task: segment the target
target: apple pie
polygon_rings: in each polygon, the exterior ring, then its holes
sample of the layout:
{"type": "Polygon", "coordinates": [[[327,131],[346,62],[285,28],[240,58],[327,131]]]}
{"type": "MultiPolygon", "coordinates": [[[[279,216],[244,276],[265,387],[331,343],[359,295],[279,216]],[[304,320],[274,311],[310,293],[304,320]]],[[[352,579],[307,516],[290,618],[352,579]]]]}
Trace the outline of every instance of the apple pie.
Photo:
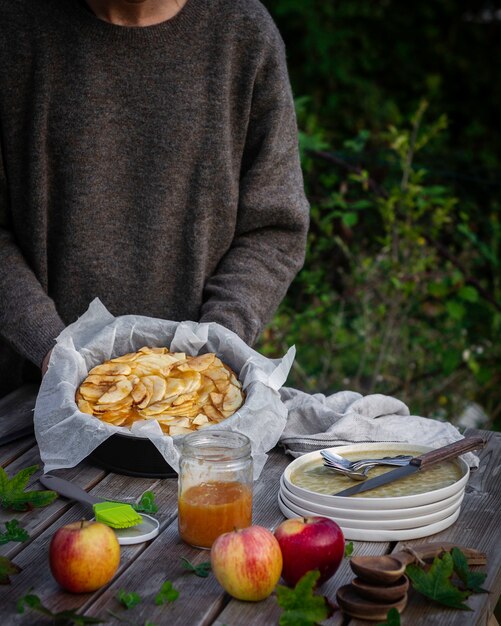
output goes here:
{"type": "Polygon", "coordinates": [[[118,426],[129,427],[138,420],[157,420],[164,433],[172,436],[186,434],[209,425],[218,423],[234,414],[243,404],[245,397],[242,387],[234,372],[213,353],[190,356],[180,352],[171,352],[165,347],[144,347],[137,351],[111,359],[91,369],[76,393],[76,402],[80,411],[94,416],[105,422],[118,426]]]}

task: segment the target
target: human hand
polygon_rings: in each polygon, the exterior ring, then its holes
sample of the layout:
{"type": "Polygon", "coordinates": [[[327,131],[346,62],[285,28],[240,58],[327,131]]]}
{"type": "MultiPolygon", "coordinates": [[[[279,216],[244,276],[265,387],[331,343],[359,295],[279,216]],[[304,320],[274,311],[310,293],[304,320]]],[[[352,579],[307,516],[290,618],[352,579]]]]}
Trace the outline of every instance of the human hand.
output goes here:
{"type": "Polygon", "coordinates": [[[41,369],[42,377],[44,376],[48,368],[49,363],[52,350],[53,349],[50,349],[45,356],[43,360],[41,365],[41,369]]]}

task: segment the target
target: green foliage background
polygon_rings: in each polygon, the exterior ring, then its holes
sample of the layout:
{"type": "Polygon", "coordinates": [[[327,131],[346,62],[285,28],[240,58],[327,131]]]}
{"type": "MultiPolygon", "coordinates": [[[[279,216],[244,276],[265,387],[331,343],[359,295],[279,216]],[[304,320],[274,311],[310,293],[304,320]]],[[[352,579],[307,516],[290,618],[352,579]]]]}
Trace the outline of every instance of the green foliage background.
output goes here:
{"type": "Polygon", "coordinates": [[[264,0],[285,39],[292,85],[296,97],[305,184],[311,207],[311,224],[306,262],[272,323],[265,332],[260,349],[271,355],[279,355],[288,345],[297,344],[297,358],[288,384],[310,391],[330,393],[347,388],[366,393],[387,393],[403,399],[414,413],[453,421],[473,401],[487,416],[486,428],[501,427],[500,333],[501,329],[500,240],[501,85],[496,67],[501,54],[501,21],[486,3],[442,0],[432,3],[404,3],[393,0],[356,1],[294,0],[264,0]]]}

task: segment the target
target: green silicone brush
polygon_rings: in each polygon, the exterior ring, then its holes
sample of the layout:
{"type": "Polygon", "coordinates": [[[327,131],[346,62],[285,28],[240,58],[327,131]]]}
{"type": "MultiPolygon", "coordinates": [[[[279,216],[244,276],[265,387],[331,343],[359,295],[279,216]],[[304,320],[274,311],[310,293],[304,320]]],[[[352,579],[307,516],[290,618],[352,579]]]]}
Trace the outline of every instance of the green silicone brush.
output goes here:
{"type": "Polygon", "coordinates": [[[103,501],[101,502],[96,502],[93,506],[93,508],[96,520],[116,529],[128,528],[141,523],[142,517],[130,505],[125,503],[103,501]]]}
{"type": "Polygon", "coordinates": [[[45,486],[63,496],[77,501],[85,505],[92,507],[94,512],[96,521],[101,522],[115,529],[120,529],[127,528],[138,525],[142,522],[142,516],[133,509],[129,504],[117,502],[110,502],[96,497],[89,494],[84,490],[69,481],[49,474],[46,474],[40,477],[40,482],[45,486]]]}

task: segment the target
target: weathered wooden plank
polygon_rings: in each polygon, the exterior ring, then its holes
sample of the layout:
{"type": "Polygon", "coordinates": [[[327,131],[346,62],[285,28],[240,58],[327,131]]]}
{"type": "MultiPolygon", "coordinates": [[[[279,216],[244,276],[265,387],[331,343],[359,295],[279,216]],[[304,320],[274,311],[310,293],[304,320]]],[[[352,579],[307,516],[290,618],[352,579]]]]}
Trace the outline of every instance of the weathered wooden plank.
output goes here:
{"type": "MultiPolygon", "coordinates": [[[[234,624],[245,623],[249,624],[270,623],[276,623],[278,613],[274,609],[274,599],[272,596],[263,607],[263,615],[257,607],[250,608],[242,607],[232,601],[218,618],[216,624],[230,623],[234,624]],[[242,615],[246,616],[241,622],[237,621],[242,615]],[[260,621],[265,615],[267,621],[260,621]]],[[[337,588],[351,581],[353,575],[349,566],[349,562],[345,560],[336,575],[322,587],[319,591],[334,601],[337,588]]],[[[360,544],[360,542],[354,542],[355,554],[385,554],[388,548],[388,544],[376,543],[360,544]]],[[[423,611],[428,609],[429,601],[418,599],[420,606],[416,615],[406,611],[402,617],[403,623],[412,624],[419,623],[418,619],[423,616],[423,611]]],[[[459,624],[466,624],[464,613],[456,611],[446,611],[448,616],[458,620],[450,623],[459,624]]],[[[338,613],[325,623],[330,625],[345,623],[346,619],[342,614],[338,613]]],[[[479,624],[486,623],[487,617],[482,612],[470,623],[479,624]]],[[[476,595],[475,600],[482,606],[485,614],[485,598],[476,595]]],[[[368,622],[352,619],[349,626],[358,626],[368,622]]],[[[475,473],[469,483],[468,490],[474,489],[475,473]]],[[[413,545],[436,539],[433,537],[414,542],[413,545]]],[[[493,566],[493,572],[499,572],[501,566],[497,562],[493,566]]],[[[494,603],[499,596],[499,591],[494,590],[492,596],[494,603]]],[[[442,608],[438,608],[439,619],[444,619],[444,612],[442,608]]],[[[441,537],[444,533],[441,533],[435,537],[441,537]]],[[[419,594],[413,594],[413,602],[415,597],[419,594]]],[[[490,469],[486,468],[486,472],[490,473],[490,469]]],[[[476,506],[472,506],[473,510],[476,511],[476,506]]],[[[485,465],[484,458],[481,465],[485,465]]],[[[494,510],[500,507],[495,505],[494,510]]],[[[494,529],[498,532],[497,525],[494,529]]],[[[490,539],[485,541],[490,544],[490,539]]],[[[495,468],[493,474],[497,474],[495,468]]],[[[463,508],[467,507],[465,502],[463,508]]],[[[490,453],[486,451],[484,455],[490,453]]],[[[436,622],[441,624],[446,622],[436,622]]]]}
{"type": "MultiPolygon", "coordinates": [[[[0,523],[4,522],[15,517],[25,526],[30,533],[36,533],[40,523],[42,529],[46,527],[73,504],[62,497],[49,506],[24,513],[16,513],[0,510],[0,523]]],[[[141,485],[142,491],[155,487],[160,481],[156,479],[137,479],[113,474],[109,474],[107,479],[93,492],[103,497],[119,498],[126,494],[131,500],[137,488],[133,486],[141,485]]],[[[83,462],[74,468],[69,468],[55,471],[54,474],[72,481],[79,486],[87,490],[96,485],[107,475],[106,471],[87,462],[83,462]]],[[[39,465],[39,469],[30,477],[28,489],[46,489],[39,484],[38,479],[43,472],[38,447],[33,446],[26,453],[19,457],[6,468],[8,475],[12,476],[21,469],[33,465],[39,465]]],[[[0,555],[5,548],[12,554],[13,544],[8,544],[0,549],[0,555]]],[[[77,504],[82,516],[89,511],[77,504]]]]}
{"type": "MultiPolygon", "coordinates": [[[[134,609],[134,622],[148,619],[155,623],[165,623],[161,619],[168,620],[169,624],[186,624],[186,616],[189,615],[190,625],[211,623],[229,599],[212,575],[204,579],[186,573],[181,564],[181,556],[197,562],[210,559],[210,552],[189,547],[178,538],[177,521],[173,522],[152,545],[141,554],[132,566],[117,579],[89,610],[90,615],[100,615],[111,605],[117,604],[114,598],[120,588],[134,590],[146,599],[142,606],[134,609]],[[173,605],[166,608],[154,606],[154,597],[165,579],[171,580],[180,593],[180,597],[173,605]]],[[[256,482],[254,489],[254,522],[271,528],[283,519],[276,501],[278,481],[287,461],[280,452],[275,451],[268,462],[260,480],[256,482]]]]}
{"type": "Polygon", "coordinates": [[[0,466],[6,467],[35,444],[33,433],[33,413],[38,387],[34,385],[26,385],[0,399],[0,466]]]}
{"type": "MultiPolygon", "coordinates": [[[[292,459],[279,450],[274,450],[270,455],[269,459],[259,479],[254,486],[254,507],[253,524],[264,526],[272,530],[285,519],[278,506],[277,498],[279,490],[279,481],[284,470],[292,459]]],[[[277,624],[281,612],[274,594],[269,598],[258,603],[243,602],[227,597],[228,604],[217,618],[215,624],[231,624],[231,626],[261,624],[277,624]]]]}
{"type": "Polygon", "coordinates": [[[101,616],[109,609],[122,613],[115,597],[120,589],[138,592],[143,600],[142,604],[127,612],[127,618],[136,623],[144,623],[147,619],[157,624],[182,625],[188,622],[193,626],[212,622],[213,617],[220,611],[225,601],[224,593],[213,576],[202,578],[189,573],[182,567],[181,556],[197,564],[210,559],[210,553],[190,547],[180,540],[175,519],[151,545],[147,547],[131,566],[115,579],[109,587],[93,604],[86,612],[92,616],[101,616]],[[155,597],[165,580],[170,580],[175,588],[180,592],[179,598],[169,606],[155,606],[155,597]]]}
{"type": "Polygon", "coordinates": [[[4,445],[0,446],[0,467],[7,468],[9,464],[13,463],[16,459],[27,452],[31,448],[36,447],[36,441],[34,435],[26,436],[4,445]]]}
{"type": "MultiPolygon", "coordinates": [[[[266,624],[277,624],[282,611],[277,602],[275,593],[263,602],[254,604],[231,600],[227,606],[214,622],[215,626],[221,626],[225,624],[238,625],[260,626],[266,624]]],[[[350,582],[354,577],[349,564],[349,559],[345,558],[334,576],[317,590],[317,593],[326,596],[332,604],[336,604],[336,592],[338,588],[350,582]]],[[[378,543],[354,542],[354,555],[369,555],[374,556],[387,553],[390,545],[385,542],[378,543]]],[[[338,609],[330,619],[322,623],[328,626],[341,626],[347,622],[347,618],[338,609]]],[[[282,579],[279,584],[285,584],[282,579]]]]}
{"type": "MultiPolygon", "coordinates": [[[[472,472],[468,483],[459,518],[449,529],[427,538],[413,542],[413,546],[427,542],[444,541],[455,542],[487,552],[488,562],[486,567],[479,567],[477,571],[488,571],[488,576],[483,586],[489,590],[490,594],[476,594],[470,597],[467,603],[474,611],[469,612],[445,608],[428,600],[416,592],[411,592],[408,606],[402,615],[402,626],[411,626],[418,623],[426,613],[426,624],[436,624],[442,626],[462,626],[487,624],[501,593],[501,549],[501,526],[499,522],[499,512],[501,508],[501,490],[499,486],[499,478],[501,470],[501,433],[471,430],[466,434],[484,436],[488,441],[487,447],[478,453],[481,460],[479,469],[472,472]]],[[[401,549],[404,544],[397,544],[396,550],[401,549]]]]}
{"type": "MultiPolygon", "coordinates": [[[[19,588],[18,597],[27,592],[32,585],[36,592],[52,610],[74,609],[83,606],[82,597],[62,592],[52,579],[48,569],[48,543],[56,529],[66,523],[80,519],[84,516],[89,518],[92,514],[79,504],[73,504],[68,500],[61,498],[49,506],[24,513],[11,514],[7,512],[0,512],[0,520],[5,521],[16,517],[31,535],[31,542],[22,544],[14,543],[7,544],[0,549],[0,553],[11,558],[25,570],[26,566],[33,575],[23,579],[24,571],[16,579],[12,577],[15,584],[5,589],[10,600],[19,588]],[[47,580],[50,584],[47,588],[47,580]]],[[[55,473],[74,482],[85,489],[97,484],[92,493],[106,497],[118,497],[125,493],[131,499],[136,499],[146,490],[156,486],[158,481],[151,479],[133,479],[121,476],[109,475],[100,483],[106,472],[87,463],[83,463],[75,468],[60,470],[55,473]]],[[[38,449],[35,448],[8,468],[13,473],[19,469],[39,462],[38,449]]],[[[11,604],[5,613],[1,613],[0,624],[19,623],[34,624],[33,617],[19,618],[11,622],[14,618],[15,607],[11,604]]],[[[127,558],[132,558],[138,550],[123,547],[122,566],[126,568],[127,558]]],[[[31,482],[35,488],[41,469],[34,476],[31,482]]],[[[7,598],[3,598],[2,589],[0,589],[0,607],[7,598]]],[[[162,497],[158,499],[162,506],[162,497]]],[[[170,490],[175,492],[175,486],[170,490]]],[[[169,510],[166,505],[163,510],[169,510]]]]}
{"type": "MultiPolygon", "coordinates": [[[[22,515],[22,523],[31,524],[37,534],[30,544],[8,549],[24,572],[13,577],[10,588],[0,588],[0,624],[42,624],[33,614],[23,617],[15,614],[15,600],[32,588],[52,610],[72,608],[108,619],[108,608],[134,623],[143,623],[147,619],[158,624],[224,624],[252,626],[278,623],[280,611],[274,596],[261,603],[243,603],[229,598],[219,586],[213,575],[204,580],[184,571],[180,558],[184,556],[197,563],[208,560],[209,552],[191,548],[179,540],[177,529],[177,481],[170,479],[160,480],[131,478],[104,473],[89,465],[83,464],[59,473],[86,487],[93,485],[92,492],[111,498],[136,498],[146,489],[153,489],[160,508],[158,515],[164,530],[157,539],[147,544],[122,548],[122,560],[119,572],[110,585],[93,594],[75,595],[61,591],[50,575],[48,564],[48,544],[55,528],[81,517],[83,509],[60,499],[50,507],[22,515]],[[182,594],[174,604],[161,607],[155,606],[154,599],[161,585],[168,578],[182,594]],[[139,592],[143,598],[142,604],[126,613],[114,597],[120,588],[139,592]]],[[[489,447],[481,453],[481,467],[470,479],[460,518],[449,530],[422,541],[439,539],[461,542],[489,552],[489,575],[485,586],[491,590],[491,595],[473,595],[468,602],[476,611],[471,613],[431,607],[431,603],[413,594],[409,606],[402,616],[402,626],[409,626],[420,623],[457,626],[485,624],[500,592],[501,580],[499,573],[501,569],[497,518],[500,494],[499,486],[501,434],[481,433],[489,437],[489,447]]],[[[290,459],[275,450],[254,490],[254,523],[274,528],[283,518],[276,501],[279,477],[290,459]]],[[[346,559],[336,575],[319,590],[333,601],[338,587],[350,581],[353,575],[346,559]]],[[[355,554],[381,554],[389,550],[389,543],[354,542],[355,554]]],[[[39,454],[35,448],[24,453],[7,466],[9,472],[36,462],[39,454]]],[[[331,626],[362,626],[369,622],[346,619],[338,612],[324,624],[331,626]]]]}
{"type": "Polygon", "coordinates": [[[279,483],[281,475],[292,459],[287,456],[281,450],[277,449],[270,452],[268,461],[263,470],[260,477],[255,483],[253,489],[253,524],[263,526],[272,530],[282,521],[285,519],[279,508],[277,499],[279,488],[279,483]]]}
{"type": "MultiPolygon", "coordinates": [[[[263,496],[259,503],[259,510],[267,513],[258,513],[253,521],[258,524],[273,528],[285,519],[278,507],[277,496],[279,489],[279,480],[285,468],[292,460],[275,450],[271,459],[273,470],[265,468],[263,475],[255,489],[256,493],[263,492],[263,496]]],[[[257,604],[242,602],[232,599],[216,620],[215,625],[231,624],[233,626],[260,626],[264,624],[277,624],[281,613],[274,593],[270,598],[257,604]]],[[[328,581],[319,589],[319,593],[323,594],[335,603],[335,594],[338,587],[351,581],[353,577],[348,559],[344,559],[338,571],[332,579],[328,581]]],[[[354,554],[360,554],[377,555],[386,553],[389,549],[389,543],[383,542],[378,544],[363,542],[354,542],[354,554]]],[[[345,619],[338,611],[332,618],[324,623],[334,626],[344,623],[345,619]]]]}
{"type": "MultiPolygon", "coordinates": [[[[13,512],[0,509],[0,524],[14,518],[19,520],[21,524],[29,533],[32,541],[46,528],[56,521],[71,505],[67,500],[59,498],[47,507],[34,509],[26,512],[13,512]]],[[[28,489],[44,489],[37,480],[42,473],[42,467],[38,447],[34,446],[19,457],[6,468],[7,473],[11,477],[21,469],[34,465],[39,465],[39,469],[33,475],[29,482],[28,489]]],[[[104,476],[105,472],[86,463],[82,463],[75,468],[66,469],[59,474],[75,482],[85,489],[99,481],[104,476]]],[[[0,555],[11,557],[26,547],[27,544],[9,543],[0,547],[0,555]]]]}
{"type": "MultiPolygon", "coordinates": [[[[337,606],[336,594],[338,589],[344,585],[349,584],[355,576],[350,566],[350,559],[345,557],[338,571],[333,578],[325,583],[320,590],[331,602],[337,606]]],[[[353,541],[353,556],[377,556],[387,554],[390,550],[390,542],[367,542],[353,541]]],[[[340,626],[349,622],[351,626],[355,622],[351,620],[338,609],[331,618],[324,623],[329,626],[340,626]]]]}
{"type": "MultiPolygon", "coordinates": [[[[19,617],[15,616],[15,604],[18,598],[31,591],[41,598],[43,603],[53,611],[58,611],[67,609],[84,610],[86,602],[96,594],[72,594],[62,591],[51,575],[49,565],[48,554],[49,544],[53,534],[58,527],[68,523],[76,521],[81,518],[81,512],[77,507],[73,507],[58,519],[58,523],[48,528],[33,542],[15,557],[14,562],[21,567],[23,571],[12,578],[12,583],[8,587],[0,589],[0,621],[3,625],[18,624],[33,625],[33,616],[19,617]]],[[[121,548],[121,562],[119,571],[126,568],[130,559],[134,557],[143,546],[126,546],[121,548]]],[[[103,593],[102,589],[95,593],[103,593]]]]}
{"type": "Polygon", "coordinates": [[[25,385],[7,395],[0,399],[0,440],[4,437],[11,435],[19,430],[24,429],[33,425],[33,412],[38,391],[38,385],[25,385]]]}
{"type": "MultiPolygon", "coordinates": [[[[177,513],[177,482],[170,479],[161,480],[149,478],[135,478],[113,474],[109,474],[90,492],[95,495],[112,499],[117,498],[130,501],[135,501],[147,490],[154,490],[159,510],[156,516],[160,523],[161,530],[171,524],[177,513]]],[[[125,571],[131,564],[152,542],[121,547],[121,563],[118,573],[115,578],[119,577],[121,572],[125,571]]],[[[50,598],[51,606],[56,608],[52,610],[63,610],[71,606],[73,595],[59,590],[59,594],[50,598]]],[[[86,610],[94,602],[94,598],[107,593],[107,589],[101,589],[94,596],[89,595],[88,599],[82,606],[82,610],[86,610]]],[[[76,505],[81,512],[81,505],[76,505]]]]}
{"type": "MultiPolygon", "coordinates": [[[[63,525],[82,518],[85,511],[79,504],[71,505],[66,501],[68,509],[60,516],[33,541],[16,554],[14,562],[24,569],[21,573],[12,578],[12,583],[9,588],[0,589],[0,621],[1,625],[20,624],[34,624],[33,615],[24,618],[15,616],[15,600],[33,588],[33,592],[40,596],[44,604],[54,611],[69,609],[78,609],[82,613],[89,604],[106,590],[102,589],[93,594],[70,594],[60,589],[50,574],[48,555],[48,547],[52,536],[56,529],[63,525]]],[[[176,514],[177,490],[175,481],[133,478],[109,474],[90,491],[94,494],[115,499],[125,494],[129,499],[137,499],[144,491],[154,487],[157,500],[163,514],[159,519],[164,527],[170,523],[176,514]]],[[[147,547],[147,543],[133,546],[122,546],[119,573],[127,568],[132,560],[147,547]]],[[[77,473],[75,480],[81,484],[82,475],[77,473]]],[[[99,469],[92,468],[94,480],[99,469]]],[[[65,470],[65,477],[71,476],[71,470],[65,470]]],[[[39,510],[47,515],[49,507],[39,510]]],[[[73,470],[82,472],[81,466],[73,470]]]]}

